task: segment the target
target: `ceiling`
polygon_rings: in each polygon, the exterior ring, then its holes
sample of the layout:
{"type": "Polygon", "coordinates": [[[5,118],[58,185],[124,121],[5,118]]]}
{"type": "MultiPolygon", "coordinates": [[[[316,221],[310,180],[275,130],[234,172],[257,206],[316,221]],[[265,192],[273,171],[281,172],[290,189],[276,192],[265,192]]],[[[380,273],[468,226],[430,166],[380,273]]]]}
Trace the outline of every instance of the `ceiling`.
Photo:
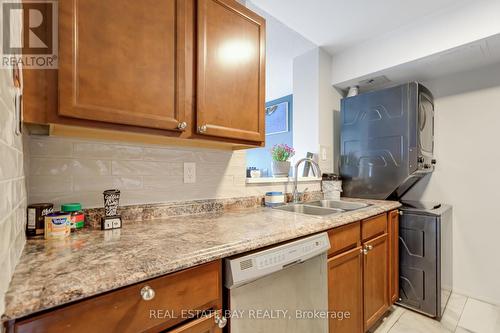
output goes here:
{"type": "Polygon", "coordinates": [[[378,73],[374,73],[334,85],[338,88],[346,90],[352,86],[359,85],[361,92],[382,88],[396,84],[405,82],[409,79],[421,82],[433,81],[454,74],[487,67],[493,65],[498,65],[500,62],[500,34],[485,39],[470,43],[436,54],[403,64],[384,70],[378,73]]]}
{"type": "Polygon", "coordinates": [[[404,0],[249,0],[254,4],[270,14],[317,45],[324,47],[331,55],[376,36],[393,31],[399,28],[420,20],[423,17],[446,11],[471,0],[420,0],[416,1],[404,0]]]}

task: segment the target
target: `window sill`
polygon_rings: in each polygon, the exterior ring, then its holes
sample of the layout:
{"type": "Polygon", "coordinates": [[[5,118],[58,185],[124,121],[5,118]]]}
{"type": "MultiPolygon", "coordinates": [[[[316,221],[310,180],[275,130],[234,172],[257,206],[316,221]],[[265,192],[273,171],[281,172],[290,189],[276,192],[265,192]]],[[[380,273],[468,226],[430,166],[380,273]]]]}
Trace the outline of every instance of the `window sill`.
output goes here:
{"type": "MultiPolygon", "coordinates": [[[[246,184],[284,184],[293,183],[294,179],[293,177],[281,177],[277,178],[269,177],[263,177],[259,178],[246,178],[246,184]]],[[[321,178],[315,177],[299,177],[298,180],[299,183],[303,183],[312,182],[316,183],[321,181],[321,178]]]]}

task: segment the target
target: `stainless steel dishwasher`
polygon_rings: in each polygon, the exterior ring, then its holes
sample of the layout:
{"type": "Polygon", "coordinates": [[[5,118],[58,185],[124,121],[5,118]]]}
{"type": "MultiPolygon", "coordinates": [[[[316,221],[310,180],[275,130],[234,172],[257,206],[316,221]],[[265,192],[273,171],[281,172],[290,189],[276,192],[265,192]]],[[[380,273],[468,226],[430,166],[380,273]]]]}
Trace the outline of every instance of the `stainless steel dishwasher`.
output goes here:
{"type": "Polygon", "coordinates": [[[307,332],[328,333],[327,251],[330,247],[327,233],[322,233],[261,251],[225,260],[225,283],[228,301],[229,329],[230,333],[302,333],[307,332]]]}

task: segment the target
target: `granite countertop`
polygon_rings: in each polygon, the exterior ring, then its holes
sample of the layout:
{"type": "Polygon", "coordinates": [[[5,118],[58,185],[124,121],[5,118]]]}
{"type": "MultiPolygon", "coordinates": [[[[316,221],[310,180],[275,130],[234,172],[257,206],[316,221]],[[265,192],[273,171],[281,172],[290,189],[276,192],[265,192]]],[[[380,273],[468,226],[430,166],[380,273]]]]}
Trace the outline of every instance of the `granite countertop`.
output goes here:
{"type": "Polygon", "coordinates": [[[399,207],[400,203],[390,201],[356,200],[373,204],[367,208],[330,217],[317,217],[291,213],[262,207],[238,210],[229,212],[191,215],[124,224],[123,228],[113,231],[85,230],[72,234],[68,239],[51,241],[41,240],[28,240],[5,297],[6,307],[2,320],[9,320],[19,318],[44,310],[193,266],[326,230],[376,215],[399,207]]]}

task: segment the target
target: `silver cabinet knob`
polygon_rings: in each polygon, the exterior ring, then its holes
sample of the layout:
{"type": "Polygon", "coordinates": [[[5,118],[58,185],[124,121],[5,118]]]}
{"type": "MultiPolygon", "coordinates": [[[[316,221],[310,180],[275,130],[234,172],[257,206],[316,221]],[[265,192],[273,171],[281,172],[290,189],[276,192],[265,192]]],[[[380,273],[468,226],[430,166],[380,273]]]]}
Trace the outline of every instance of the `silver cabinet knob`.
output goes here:
{"type": "Polygon", "coordinates": [[[179,122],[177,126],[177,130],[178,129],[182,131],[186,129],[187,127],[187,123],[185,122],[179,122]]]}
{"type": "Polygon", "coordinates": [[[146,286],[143,287],[140,292],[141,295],[143,300],[148,301],[152,300],[155,296],[155,292],[151,287],[146,285],[146,286]]]}
{"type": "Polygon", "coordinates": [[[217,324],[219,328],[224,328],[226,326],[227,322],[227,318],[224,318],[226,317],[220,315],[218,311],[215,315],[215,319],[214,319],[216,324],[217,324]]]}
{"type": "Polygon", "coordinates": [[[361,252],[365,255],[367,255],[369,251],[369,250],[365,248],[366,249],[362,249],[361,252]]]}
{"type": "Polygon", "coordinates": [[[366,249],[369,251],[373,250],[373,245],[368,245],[367,244],[366,249]]]}
{"type": "Polygon", "coordinates": [[[202,125],[198,127],[198,132],[201,133],[205,133],[207,131],[207,127],[206,125],[202,125]]]}

